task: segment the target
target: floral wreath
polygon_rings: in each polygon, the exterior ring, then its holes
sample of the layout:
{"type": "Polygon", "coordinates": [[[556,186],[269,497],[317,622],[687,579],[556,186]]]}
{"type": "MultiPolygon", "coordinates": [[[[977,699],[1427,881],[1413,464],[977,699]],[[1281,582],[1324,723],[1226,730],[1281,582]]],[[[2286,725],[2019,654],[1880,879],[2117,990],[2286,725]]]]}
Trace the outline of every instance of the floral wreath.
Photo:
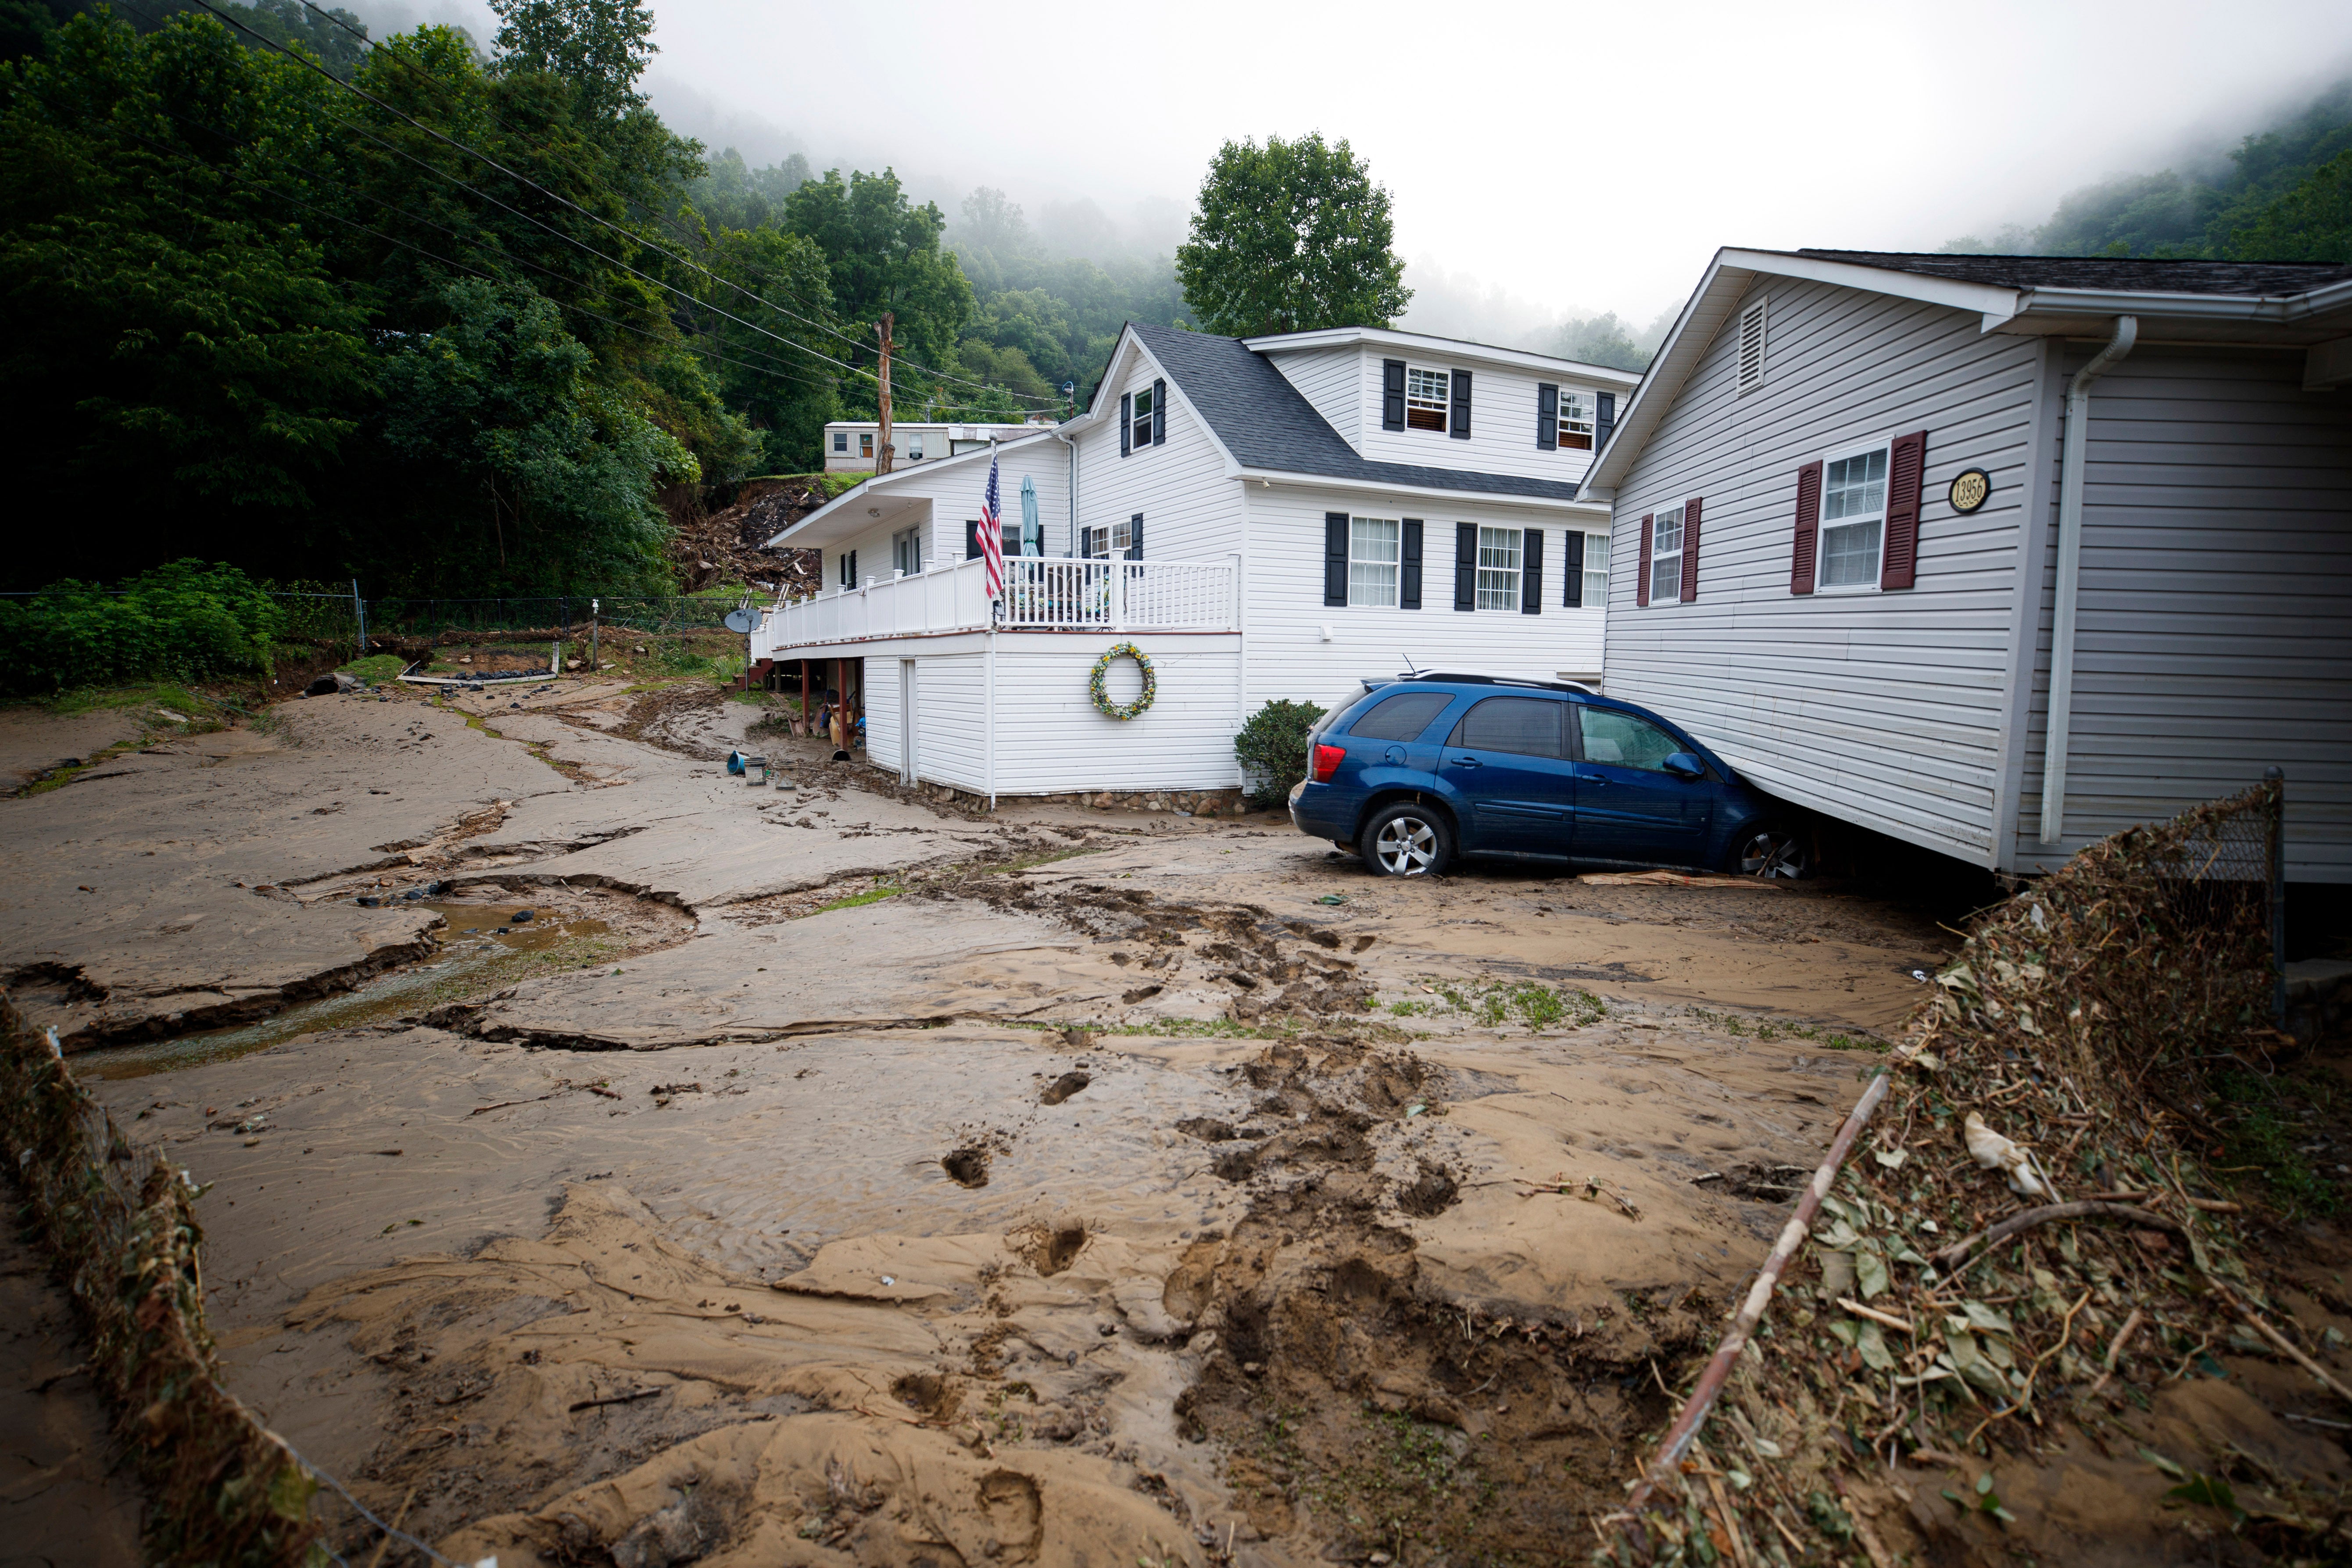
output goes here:
{"type": "Polygon", "coordinates": [[[1090,697],[1095,707],[1108,717],[1119,721],[1130,721],[1150,708],[1156,696],[1156,675],[1151,658],[1132,643],[1121,642],[1113,646],[1096,661],[1089,679],[1090,697]],[[1139,668],[1142,684],[1137,700],[1124,704],[1111,702],[1106,689],[1106,675],[1112,665],[1121,658],[1132,658],[1139,668]]]}

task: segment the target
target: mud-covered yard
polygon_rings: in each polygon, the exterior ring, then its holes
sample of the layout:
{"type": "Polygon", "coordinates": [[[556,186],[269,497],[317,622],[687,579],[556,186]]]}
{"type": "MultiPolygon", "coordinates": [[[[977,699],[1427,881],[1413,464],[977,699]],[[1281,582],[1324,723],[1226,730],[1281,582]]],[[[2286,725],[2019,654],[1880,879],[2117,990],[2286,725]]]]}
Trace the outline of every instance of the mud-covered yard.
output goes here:
{"type": "MultiPolygon", "coordinates": [[[[1689,1359],[1704,1352],[1861,1080],[1952,939],[1931,918],[1835,887],[1652,887],[1479,872],[1436,882],[1387,882],[1272,816],[1225,823],[1010,805],[990,818],[936,805],[814,751],[792,762],[792,787],[751,787],[719,764],[752,710],[703,692],[568,683],[443,708],[409,693],[283,704],[273,725],[165,741],[0,808],[0,963],[16,1005],[58,1035],[124,1124],[203,1181],[209,1312],[236,1392],[310,1458],[456,1557],[525,1563],[1534,1561],[1582,1553],[1689,1359]]],[[[17,714],[9,742],[37,768],[91,748],[78,732],[44,763],[37,722],[17,714]]]]}

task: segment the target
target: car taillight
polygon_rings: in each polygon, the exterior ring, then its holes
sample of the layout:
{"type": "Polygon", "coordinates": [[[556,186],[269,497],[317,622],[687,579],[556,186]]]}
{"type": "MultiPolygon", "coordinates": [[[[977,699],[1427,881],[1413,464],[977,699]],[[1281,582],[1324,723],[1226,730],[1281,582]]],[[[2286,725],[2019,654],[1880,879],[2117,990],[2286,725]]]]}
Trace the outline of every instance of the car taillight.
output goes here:
{"type": "Polygon", "coordinates": [[[1346,754],[1344,747],[1318,743],[1313,750],[1311,775],[1314,782],[1326,784],[1329,781],[1346,754]]]}

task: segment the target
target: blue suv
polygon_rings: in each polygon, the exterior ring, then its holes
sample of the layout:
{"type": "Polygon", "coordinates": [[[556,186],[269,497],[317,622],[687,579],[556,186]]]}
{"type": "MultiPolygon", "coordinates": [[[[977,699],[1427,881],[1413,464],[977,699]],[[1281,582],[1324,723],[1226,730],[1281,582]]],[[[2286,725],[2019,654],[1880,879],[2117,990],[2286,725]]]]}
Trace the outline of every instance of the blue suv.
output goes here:
{"type": "Polygon", "coordinates": [[[1309,737],[1309,774],[1288,797],[1292,821],[1301,831],[1358,850],[1376,876],[1410,876],[1446,872],[1459,856],[1523,861],[1716,869],[1770,877],[1801,877],[1810,869],[1807,849],[1784,807],[1749,787],[1708,750],[1657,713],[1573,686],[1447,674],[1418,675],[1366,684],[1364,696],[1328,713],[1309,737]]]}

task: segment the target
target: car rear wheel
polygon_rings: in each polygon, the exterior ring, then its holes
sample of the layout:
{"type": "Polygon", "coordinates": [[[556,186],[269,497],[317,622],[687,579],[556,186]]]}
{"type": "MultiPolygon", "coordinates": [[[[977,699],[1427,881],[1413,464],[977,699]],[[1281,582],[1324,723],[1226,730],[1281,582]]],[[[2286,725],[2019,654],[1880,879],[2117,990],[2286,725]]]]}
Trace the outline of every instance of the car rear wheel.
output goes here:
{"type": "Polygon", "coordinates": [[[1451,868],[1454,849],[1452,826],[1442,815],[1412,803],[1398,803],[1381,809],[1367,821],[1357,847],[1373,875],[1406,877],[1444,873],[1451,868]]]}
{"type": "Polygon", "coordinates": [[[1732,869],[1739,874],[1768,879],[1801,879],[1811,875],[1811,851],[1805,840],[1780,824],[1766,824],[1743,836],[1732,858],[1732,869]]]}

